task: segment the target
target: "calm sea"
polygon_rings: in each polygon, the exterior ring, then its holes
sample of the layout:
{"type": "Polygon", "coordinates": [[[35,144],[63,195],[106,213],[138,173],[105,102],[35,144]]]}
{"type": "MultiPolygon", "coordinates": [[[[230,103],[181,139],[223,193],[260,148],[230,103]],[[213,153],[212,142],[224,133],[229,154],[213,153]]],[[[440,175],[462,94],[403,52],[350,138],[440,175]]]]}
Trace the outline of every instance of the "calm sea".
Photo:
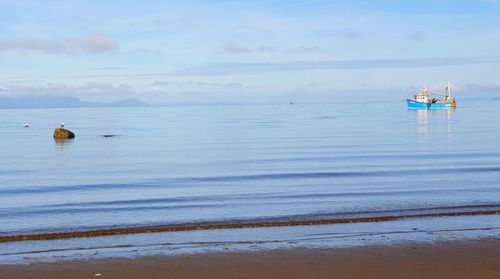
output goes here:
{"type": "Polygon", "coordinates": [[[76,231],[102,228],[252,220],[325,218],[329,216],[379,216],[396,212],[430,212],[478,211],[500,207],[500,103],[470,102],[460,102],[456,111],[408,111],[402,103],[353,103],[314,105],[183,106],[126,108],[0,109],[0,235],[26,234],[59,231],[76,231]],[[52,139],[52,131],[62,122],[77,135],[73,141],[57,142],[52,139]],[[22,128],[22,122],[30,122],[30,128],[22,128]],[[116,137],[102,137],[111,133],[116,137]]]}

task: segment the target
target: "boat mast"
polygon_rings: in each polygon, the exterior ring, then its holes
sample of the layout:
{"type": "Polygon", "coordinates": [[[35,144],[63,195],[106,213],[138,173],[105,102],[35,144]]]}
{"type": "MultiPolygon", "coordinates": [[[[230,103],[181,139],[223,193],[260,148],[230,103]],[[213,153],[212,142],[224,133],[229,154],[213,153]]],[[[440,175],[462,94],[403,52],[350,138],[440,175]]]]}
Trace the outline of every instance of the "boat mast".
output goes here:
{"type": "Polygon", "coordinates": [[[451,85],[449,81],[447,84],[446,91],[448,98],[451,99],[451,85]]]}

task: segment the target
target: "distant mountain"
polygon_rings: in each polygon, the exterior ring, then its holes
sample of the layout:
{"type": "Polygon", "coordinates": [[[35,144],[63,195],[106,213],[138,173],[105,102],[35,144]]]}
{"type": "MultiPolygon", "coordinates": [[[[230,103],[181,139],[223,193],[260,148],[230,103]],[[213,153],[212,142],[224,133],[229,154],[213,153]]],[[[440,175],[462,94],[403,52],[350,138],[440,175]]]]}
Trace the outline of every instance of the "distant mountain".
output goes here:
{"type": "Polygon", "coordinates": [[[127,99],[110,103],[105,104],[103,105],[114,107],[134,107],[143,106],[147,106],[149,105],[139,100],[134,98],[129,98],[131,99],[127,99]]]}
{"type": "Polygon", "coordinates": [[[0,108],[60,108],[83,107],[129,107],[146,106],[149,105],[137,99],[128,99],[110,103],[105,103],[89,102],[83,101],[78,98],[71,96],[0,96],[0,108]]]}

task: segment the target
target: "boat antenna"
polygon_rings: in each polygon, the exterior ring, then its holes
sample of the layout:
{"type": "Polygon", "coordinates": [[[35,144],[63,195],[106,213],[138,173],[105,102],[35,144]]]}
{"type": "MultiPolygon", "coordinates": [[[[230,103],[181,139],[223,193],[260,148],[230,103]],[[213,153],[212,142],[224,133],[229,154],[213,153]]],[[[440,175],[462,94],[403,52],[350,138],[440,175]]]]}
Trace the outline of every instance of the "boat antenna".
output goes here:
{"type": "Polygon", "coordinates": [[[449,99],[451,99],[451,83],[448,81],[447,83],[446,92],[449,99]]]}
{"type": "Polygon", "coordinates": [[[426,94],[427,97],[429,95],[429,91],[427,86],[424,86],[423,91],[424,89],[424,93],[426,94]]]}

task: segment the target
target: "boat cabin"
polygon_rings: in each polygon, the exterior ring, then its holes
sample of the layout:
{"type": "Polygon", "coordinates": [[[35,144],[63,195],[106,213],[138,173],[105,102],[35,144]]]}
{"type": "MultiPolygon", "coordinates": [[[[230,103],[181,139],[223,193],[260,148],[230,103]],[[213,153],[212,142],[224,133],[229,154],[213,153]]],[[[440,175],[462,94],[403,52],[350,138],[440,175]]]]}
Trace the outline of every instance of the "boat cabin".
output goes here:
{"type": "Polygon", "coordinates": [[[425,93],[422,93],[414,95],[414,97],[415,101],[424,103],[428,103],[429,94],[425,93]]]}

